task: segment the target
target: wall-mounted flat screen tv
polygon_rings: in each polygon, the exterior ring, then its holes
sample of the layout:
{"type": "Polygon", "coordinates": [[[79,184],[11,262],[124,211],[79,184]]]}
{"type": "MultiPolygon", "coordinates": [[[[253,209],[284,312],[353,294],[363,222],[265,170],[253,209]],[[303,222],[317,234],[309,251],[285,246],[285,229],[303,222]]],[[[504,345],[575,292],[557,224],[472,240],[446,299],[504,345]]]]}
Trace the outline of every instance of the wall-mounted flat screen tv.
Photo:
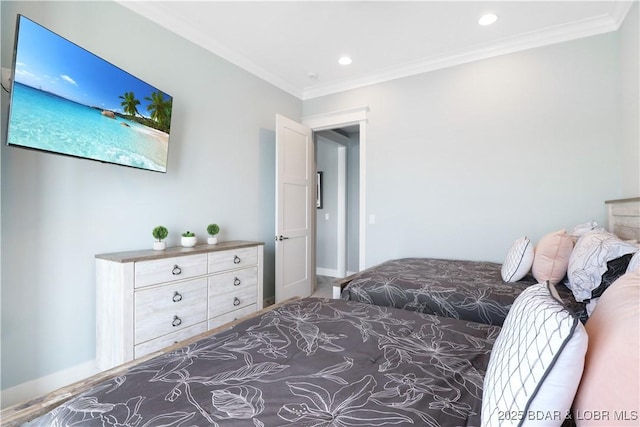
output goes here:
{"type": "Polygon", "coordinates": [[[7,145],[27,148],[166,173],[173,97],[167,94],[40,25],[22,15],[18,14],[12,74],[11,98],[7,137],[7,145]]]}

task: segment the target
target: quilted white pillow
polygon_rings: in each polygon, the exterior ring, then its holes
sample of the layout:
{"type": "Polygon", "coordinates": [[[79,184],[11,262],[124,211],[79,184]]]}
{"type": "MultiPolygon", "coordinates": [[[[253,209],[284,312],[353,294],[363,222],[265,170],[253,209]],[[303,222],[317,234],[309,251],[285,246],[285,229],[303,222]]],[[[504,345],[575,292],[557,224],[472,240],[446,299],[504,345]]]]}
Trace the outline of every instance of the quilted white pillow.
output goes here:
{"type": "Polygon", "coordinates": [[[566,276],[570,255],[573,249],[574,243],[573,239],[563,229],[552,233],[548,234],[541,238],[534,250],[534,259],[532,267],[532,273],[535,279],[541,283],[548,281],[553,285],[557,284],[566,276]]]}
{"type": "Polygon", "coordinates": [[[532,266],[534,258],[534,250],[530,240],[526,237],[518,238],[509,250],[501,269],[501,273],[502,279],[506,282],[515,282],[523,278],[530,270],[532,266]]]}
{"type": "Polygon", "coordinates": [[[637,246],[623,241],[613,234],[603,229],[597,229],[584,234],[577,242],[570,256],[567,275],[569,280],[568,286],[572,291],[576,300],[581,302],[592,298],[592,291],[601,284],[602,274],[607,271],[607,263],[624,255],[639,251],[637,246]]]}
{"type": "Polygon", "coordinates": [[[527,426],[542,425],[546,426],[561,425],[571,406],[582,375],[588,339],[585,329],[576,316],[562,304],[553,286],[546,284],[537,284],[527,288],[518,296],[510,310],[493,348],[484,381],[481,418],[483,426],[527,426]],[[552,419],[547,418],[545,414],[553,414],[552,419]]]}

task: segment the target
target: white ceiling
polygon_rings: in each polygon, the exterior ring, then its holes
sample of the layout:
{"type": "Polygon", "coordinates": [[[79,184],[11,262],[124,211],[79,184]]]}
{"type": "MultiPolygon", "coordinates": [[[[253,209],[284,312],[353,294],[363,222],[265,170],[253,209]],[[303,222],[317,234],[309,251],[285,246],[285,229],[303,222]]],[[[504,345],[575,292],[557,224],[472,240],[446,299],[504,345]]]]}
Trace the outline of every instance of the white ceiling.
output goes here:
{"type": "Polygon", "coordinates": [[[135,1],[115,0],[126,7],[302,99],[306,99],[507,53],[617,30],[632,5],[630,1],[372,1],[365,2],[347,1],[135,1]],[[499,20],[488,28],[478,25],[479,16],[489,12],[496,14],[499,20]],[[353,57],[353,65],[341,66],[336,62],[343,53],[353,57]],[[317,74],[317,78],[310,78],[309,73],[317,74]]]}

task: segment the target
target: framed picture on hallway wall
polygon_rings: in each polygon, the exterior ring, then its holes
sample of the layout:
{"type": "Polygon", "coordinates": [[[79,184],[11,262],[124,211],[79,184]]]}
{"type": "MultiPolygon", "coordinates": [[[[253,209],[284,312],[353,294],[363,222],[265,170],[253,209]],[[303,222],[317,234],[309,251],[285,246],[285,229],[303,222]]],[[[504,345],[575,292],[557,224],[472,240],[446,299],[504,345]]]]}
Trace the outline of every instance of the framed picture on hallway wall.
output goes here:
{"type": "Polygon", "coordinates": [[[322,197],[322,182],[323,174],[322,170],[317,172],[316,193],[316,206],[319,210],[323,208],[322,197]]]}

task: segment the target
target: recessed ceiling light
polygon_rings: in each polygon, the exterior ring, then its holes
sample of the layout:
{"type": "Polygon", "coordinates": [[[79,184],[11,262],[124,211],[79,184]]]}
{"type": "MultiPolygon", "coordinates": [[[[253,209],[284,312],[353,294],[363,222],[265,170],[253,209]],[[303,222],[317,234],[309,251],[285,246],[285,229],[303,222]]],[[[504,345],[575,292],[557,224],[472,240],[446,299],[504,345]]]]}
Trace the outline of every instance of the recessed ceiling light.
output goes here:
{"type": "Polygon", "coordinates": [[[498,18],[495,14],[485,14],[479,19],[478,23],[481,25],[485,26],[490,25],[496,22],[498,18]]]}
{"type": "Polygon", "coordinates": [[[342,56],[338,61],[339,64],[342,65],[349,65],[353,62],[352,61],[351,57],[347,56],[342,56]]]}

